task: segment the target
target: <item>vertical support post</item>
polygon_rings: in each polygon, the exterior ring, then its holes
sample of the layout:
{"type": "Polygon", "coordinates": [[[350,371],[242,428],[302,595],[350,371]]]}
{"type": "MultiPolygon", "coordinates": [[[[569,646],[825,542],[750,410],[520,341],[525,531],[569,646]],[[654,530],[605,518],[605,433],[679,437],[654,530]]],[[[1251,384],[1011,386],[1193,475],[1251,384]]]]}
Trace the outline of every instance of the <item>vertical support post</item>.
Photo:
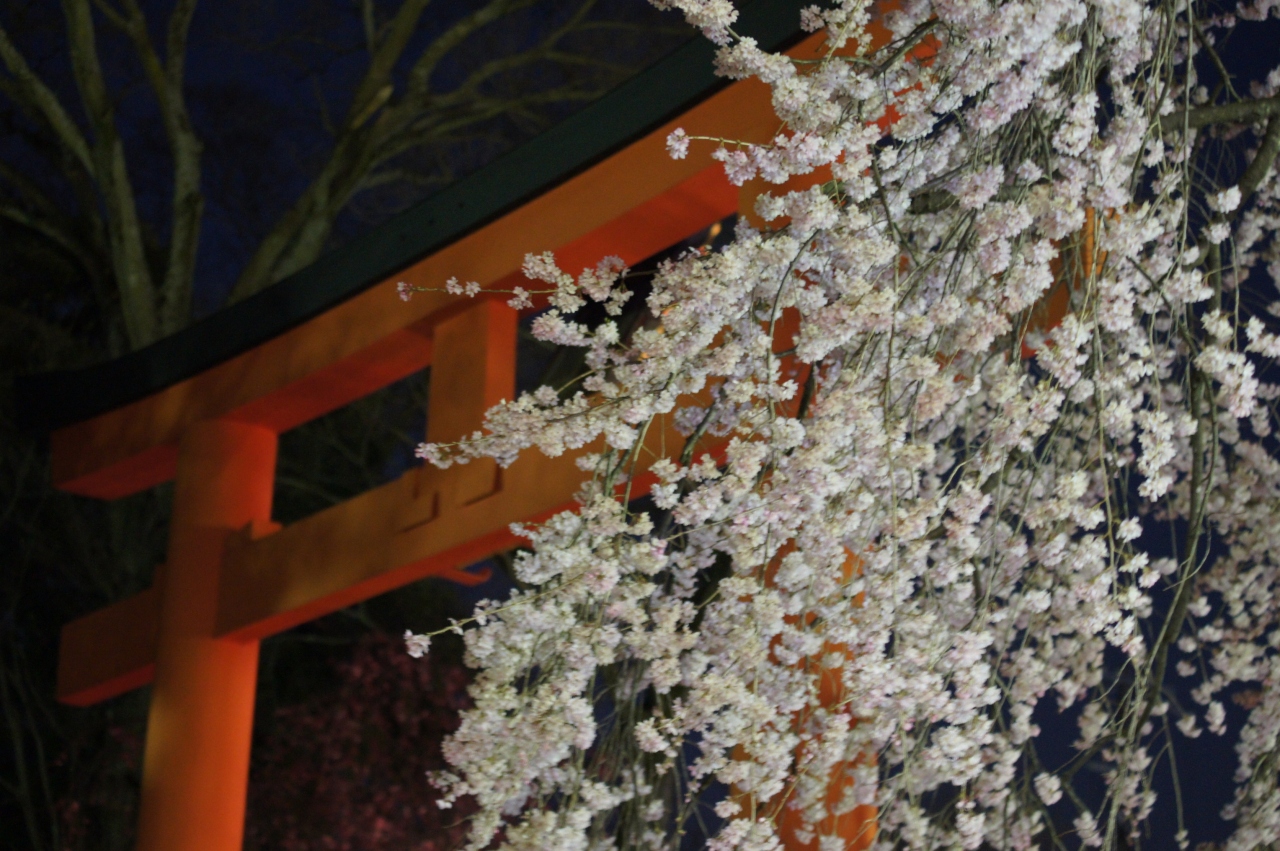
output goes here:
{"type": "MultiPolygon", "coordinates": [[[[485,412],[502,400],[514,398],[517,312],[501,301],[485,299],[435,326],[433,333],[433,359],[431,369],[427,416],[426,441],[432,443],[451,443],[462,439],[481,429],[485,412]]],[[[500,486],[500,471],[494,460],[485,458],[439,470],[428,465],[414,474],[412,502],[406,504],[401,520],[402,527],[414,526],[493,494],[500,486]]]]}
{"type": "MultiPolygon", "coordinates": [[[[438,325],[434,333],[426,437],[428,442],[452,442],[468,436],[482,426],[485,412],[500,401],[514,397],[516,311],[500,301],[484,300],[438,325]]],[[[498,467],[492,459],[479,459],[455,468],[444,480],[439,507],[442,512],[487,496],[497,489],[498,467]]]]}
{"type": "Polygon", "coordinates": [[[276,433],[260,426],[208,420],[191,426],[180,441],[166,569],[159,581],[161,601],[157,656],[145,744],[138,851],[239,851],[242,847],[259,644],[214,638],[223,552],[229,537],[255,521],[269,522],[277,446],[276,433]]]}
{"type": "MultiPolygon", "coordinates": [[[[837,761],[822,779],[826,786],[825,813],[812,827],[817,829],[818,836],[804,833],[804,815],[786,806],[780,795],[768,804],[775,814],[779,836],[784,851],[819,851],[821,844],[818,837],[835,837],[840,840],[839,846],[847,851],[866,851],[874,842],[877,831],[877,809],[874,805],[860,804],[847,811],[841,809],[845,794],[853,784],[852,770],[874,756],[861,755],[851,760],[837,761]]],[[[837,711],[848,702],[839,668],[822,667],[818,674],[818,699],[823,709],[837,711]]],[[[822,747],[821,740],[802,741],[795,751],[798,768],[813,771],[806,763],[815,750],[822,747]]],[[[855,553],[848,553],[841,570],[846,582],[861,573],[861,560],[855,553]]],[[[771,585],[781,559],[795,546],[789,542],[780,551],[766,573],[766,584],[771,585]]],[[[832,654],[850,657],[848,645],[825,641],[823,655],[832,654]]],[[[793,722],[798,733],[805,729],[811,716],[808,708],[796,713],[793,722]]],[[[787,615],[790,623],[811,622],[815,615],[787,615]]],[[[864,596],[860,593],[850,602],[855,606],[862,606],[864,596]]]]}

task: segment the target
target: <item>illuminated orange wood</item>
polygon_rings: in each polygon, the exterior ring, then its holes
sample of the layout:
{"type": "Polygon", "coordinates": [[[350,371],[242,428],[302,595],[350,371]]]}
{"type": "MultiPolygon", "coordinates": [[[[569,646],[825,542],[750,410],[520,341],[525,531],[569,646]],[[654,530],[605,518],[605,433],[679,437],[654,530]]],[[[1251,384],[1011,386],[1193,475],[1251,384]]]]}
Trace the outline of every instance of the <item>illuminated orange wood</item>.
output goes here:
{"type": "MultiPolygon", "coordinates": [[[[456,442],[481,429],[485,413],[500,402],[515,398],[515,384],[517,316],[515,310],[500,301],[490,299],[471,306],[464,312],[440,324],[435,333],[437,352],[431,372],[426,433],[427,441],[440,444],[456,442]]],[[[464,465],[455,465],[432,479],[436,491],[434,512],[448,511],[494,493],[498,488],[499,469],[493,459],[480,459],[464,465]]],[[[421,490],[413,496],[420,503],[432,497],[421,490]]]]}
{"type": "Polygon", "coordinates": [[[143,766],[138,851],[237,851],[241,848],[252,729],[258,655],[258,642],[215,638],[215,630],[223,552],[228,539],[252,523],[269,523],[277,442],[275,433],[259,426],[213,421],[191,425],[180,442],[166,569],[160,574],[158,639],[143,766]]]}
{"type": "MultiPolygon", "coordinates": [[[[398,280],[438,288],[451,276],[491,286],[519,271],[525,253],[556,249],[568,268],[592,265],[604,254],[616,254],[631,264],[666,248],[736,210],[736,189],[726,182],[719,164],[708,168],[704,158],[671,160],[664,147],[669,126],[652,133],[580,175],[418,263],[398,275],[281,336],[186,381],[130,405],[55,432],[51,437],[53,480],[62,489],[99,498],[117,498],[164,481],[172,475],[172,447],[187,424],[204,419],[229,418],[285,429],[349,402],[421,367],[431,355],[412,334],[392,336],[457,303],[460,297],[424,292],[405,305],[395,293],[398,280]],[[371,369],[368,378],[350,374],[341,384],[320,380],[300,395],[292,386],[377,346],[408,349],[391,357],[405,364],[398,370],[371,369]],[[282,415],[273,399],[278,395],[289,415],[282,415]]],[[[770,135],[777,127],[764,86],[741,83],[720,92],[679,119],[692,132],[752,138],[770,135]]],[[[380,355],[365,360],[386,366],[380,355]]]]}
{"type": "MultiPolygon", "coordinates": [[[[1063,320],[1069,311],[1071,292],[1080,289],[1095,274],[1095,265],[1100,268],[1106,261],[1106,252],[1098,252],[1096,248],[1096,236],[1099,225],[1094,208],[1086,207],[1083,229],[1063,244],[1058,245],[1060,252],[1050,263],[1055,281],[1032,308],[1020,344],[1022,358],[1027,359],[1034,357],[1038,351],[1024,339],[1028,331],[1049,335],[1063,320]]],[[[1114,218],[1114,213],[1107,213],[1109,218],[1114,218]]]]}
{"type": "MultiPolygon", "coordinates": [[[[785,793],[767,804],[768,811],[776,814],[779,835],[787,851],[819,851],[818,836],[836,836],[840,838],[846,851],[864,851],[873,844],[877,829],[877,808],[872,805],[859,805],[842,812],[841,805],[847,790],[854,785],[850,770],[862,761],[862,757],[849,761],[838,761],[819,781],[826,786],[825,814],[814,826],[818,835],[804,842],[801,838],[804,821],[802,812],[788,806],[785,793]]],[[[846,707],[847,696],[839,669],[823,668],[818,671],[818,702],[822,709],[856,711],[856,707],[846,707]]],[[[808,771],[809,751],[823,747],[819,738],[800,743],[796,751],[796,771],[808,771]]],[[[846,583],[861,571],[861,558],[849,552],[842,566],[842,574],[846,583]]],[[[770,585],[782,559],[794,549],[794,542],[787,542],[767,568],[765,582],[770,585]]],[[[824,645],[822,658],[829,654],[850,658],[848,646],[827,641],[824,645]]],[[[794,718],[795,730],[803,730],[810,721],[810,712],[804,709],[794,718]]],[[[850,605],[861,606],[864,595],[858,594],[850,605]]],[[[798,616],[790,615],[785,619],[793,625],[799,622],[798,616]]],[[[815,616],[811,613],[806,616],[806,623],[811,623],[815,616]]],[[[813,665],[813,656],[807,662],[813,665]]]]}
{"type": "MultiPolygon", "coordinates": [[[[118,498],[172,478],[175,446],[186,425],[206,419],[230,419],[264,425],[283,431],[361,397],[428,364],[431,355],[422,338],[429,335],[430,318],[457,305],[459,297],[436,293],[421,293],[407,305],[399,301],[395,285],[400,281],[437,288],[451,276],[489,286],[509,283],[527,253],[554,249],[565,267],[574,271],[612,253],[633,264],[658,252],[737,210],[737,189],[728,183],[719,164],[708,166],[704,155],[673,161],[664,147],[667,134],[680,125],[692,135],[767,142],[779,130],[768,87],[757,80],[744,80],[731,85],[580,174],[342,304],[256,348],[145,399],[55,432],[51,437],[53,483],[64,490],[105,499],[118,498]]],[[[787,52],[796,58],[813,59],[822,53],[823,35],[815,34],[787,52]]]]}
{"type": "MultiPolygon", "coordinates": [[[[230,538],[224,559],[219,596],[216,635],[238,639],[260,639],[417,580],[433,576],[470,582],[462,568],[520,543],[508,528],[512,522],[531,523],[575,506],[573,496],[586,475],[574,464],[576,452],[553,460],[532,451],[501,473],[501,488],[492,495],[433,517],[414,495],[436,493],[444,472],[429,466],[410,471],[401,478],[268,535],[256,536],[244,529],[230,538]]],[[[148,682],[153,658],[142,643],[123,644],[110,638],[116,631],[145,631],[158,615],[145,607],[141,595],[98,611],[66,627],[61,653],[59,700],[83,706],[148,682]]],[[[653,449],[679,447],[681,438],[671,427],[651,430],[646,439],[653,449]]],[[[643,472],[634,483],[638,493],[651,483],[643,472]]],[[[721,442],[708,442],[708,451],[717,451],[721,442]]]]}
{"type": "Polygon", "coordinates": [[[422,478],[412,474],[256,541],[244,541],[229,554],[219,625],[220,634],[254,638],[269,635],[427,576],[454,576],[460,568],[518,544],[509,527],[512,522],[532,522],[573,506],[573,495],[585,476],[568,457],[551,460],[534,452],[502,472],[502,487],[496,493],[420,523],[423,510],[412,498],[414,488],[423,487],[428,499],[445,472],[424,466],[422,478]]]}

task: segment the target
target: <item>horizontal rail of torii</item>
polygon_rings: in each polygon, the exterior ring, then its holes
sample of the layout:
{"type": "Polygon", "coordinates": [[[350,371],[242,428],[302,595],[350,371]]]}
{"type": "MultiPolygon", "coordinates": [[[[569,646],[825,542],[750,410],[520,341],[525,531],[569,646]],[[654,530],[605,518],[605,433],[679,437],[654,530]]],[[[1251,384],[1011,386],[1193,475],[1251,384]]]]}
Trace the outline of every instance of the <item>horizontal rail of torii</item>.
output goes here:
{"type": "MultiPolygon", "coordinates": [[[[265,637],[427,576],[469,583],[483,579],[461,568],[517,544],[509,525],[536,521],[570,507],[583,475],[570,456],[552,459],[531,452],[506,470],[484,461],[445,470],[414,467],[397,480],[283,528],[270,518],[278,434],[363,397],[430,365],[427,440],[453,441],[480,427],[484,410],[514,393],[517,314],[499,299],[426,292],[403,304],[396,283],[435,287],[451,276],[506,290],[518,281],[523,255],[553,249],[562,268],[581,268],[610,253],[633,265],[739,211],[749,211],[762,185],[732,187],[718,164],[669,158],[664,139],[677,124],[695,135],[765,142],[778,130],[767,87],[753,80],[733,84],[555,187],[320,315],[217,365],[130,404],[54,431],[50,440],[53,483],[66,491],[103,499],[120,498],[171,479],[175,481],[167,557],[149,589],[64,626],[57,686],[60,701],[85,706],[152,682],[144,762],[138,847],[144,851],[238,851],[242,840],[259,641],[265,637]]],[[[803,59],[819,56],[820,36],[790,51],[803,59]]]]}

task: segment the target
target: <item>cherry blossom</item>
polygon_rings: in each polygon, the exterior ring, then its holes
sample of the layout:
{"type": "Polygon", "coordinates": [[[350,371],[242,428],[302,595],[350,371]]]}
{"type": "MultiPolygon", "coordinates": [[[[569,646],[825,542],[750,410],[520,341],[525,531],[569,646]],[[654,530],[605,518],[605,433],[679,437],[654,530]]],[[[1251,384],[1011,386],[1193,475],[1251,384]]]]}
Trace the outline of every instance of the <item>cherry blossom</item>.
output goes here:
{"type": "MultiPolygon", "coordinates": [[[[644,305],[632,305],[626,269],[613,257],[575,276],[548,253],[528,256],[523,270],[551,304],[531,325],[540,340],[583,350],[585,377],[571,389],[542,388],[491,409],[483,432],[457,445],[420,448],[431,463],[574,452],[588,476],[577,509],[526,529],[511,599],[482,603],[465,630],[474,704],[445,745],[444,803],[475,801],[470,848],[674,848],[713,787],[728,787],[709,849],[777,849],[789,835],[841,848],[836,815],[874,805],[876,847],[1029,849],[1067,825],[1073,846],[1113,848],[1133,839],[1158,802],[1149,782],[1167,750],[1202,732],[1238,735],[1233,850],[1280,836],[1280,601],[1280,466],[1274,451],[1276,320],[1241,295],[1253,269],[1280,271],[1280,184],[1274,167],[1280,120],[1243,98],[1221,108],[1191,60],[1226,23],[1193,5],[1122,0],[906,0],[880,10],[860,0],[806,8],[802,24],[844,50],[801,64],[736,34],[728,0],[666,0],[718,46],[717,72],[769,84],[783,130],[767,145],[670,134],[670,155],[718,159],[735,185],[759,177],[777,187],[809,174],[812,187],[764,193],[723,249],[689,252],[660,265],[644,305]],[[1105,795],[1087,804],[1037,749],[1043,712],[1072,713],[1077,758],[1104,766],[1105,795]],[[1198,161],[1211,138],[1237,145],[1248,166],[1232,185],[1218,185],[1198,161]],[[1241,683],[1259,690],[1242,730],[1229,731],[1223,700],[1241,683]],[[1161,687],[1185,674],[1195,700],[1171,713],[1161,687]],[[1173,552],[1152,550],[1148,530],[1181,530],[1173,552]],[[606,305],[606,320],[592,325],[577,312],[590,301],[606,305]],[[626,333],[617,317],[640,308],[646,318],[626,333]],[[867,30],[876,18],[892,35],[877,45],[867,30]],[[687,442],[654,440],[674,428],[687,442]]],[[[1240,18],[1265,17],[1274,6],[1255,3],[1240,18]]]]}

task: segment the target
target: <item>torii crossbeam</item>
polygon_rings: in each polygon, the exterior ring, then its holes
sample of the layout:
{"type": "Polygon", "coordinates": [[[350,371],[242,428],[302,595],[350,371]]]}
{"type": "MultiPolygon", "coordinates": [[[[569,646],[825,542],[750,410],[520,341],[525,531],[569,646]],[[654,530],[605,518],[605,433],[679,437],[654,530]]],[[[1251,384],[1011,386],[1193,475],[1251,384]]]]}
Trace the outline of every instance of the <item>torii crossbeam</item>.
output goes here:
{"type": "MultiPolygon", "coordinates": [[[[683,50],[546,136],[412,214],[407,221],[437,235],[424,249],[404,221],[379,230],[361,245],[235,308],[247,341],[227,345],[210,322],[119,363],[71,375],[35,377],[24,384],[27,422],[51,428],[52,479],[61,490],[113,500],[172,479],[175,483],[167,557],[151,588],[64,626],[58,674],[58,699],[86,706],[151,682],[138,845],[144,851],[238,851],[242,841],[259,640],[265,637],[426,576],[476,582],[462,567],[516,544],[510,523],[536,521],[569,506],[583,475],[570,458],[548,459],[534,453],[504,471],[483,462],[444,470],[417,467],[390,483],[281,529],[270,517],[278,435],[430,365],[428,440],[449,441],[479,428],[484,409],[514,393],[516,314],[501,301],[428,292],[401,303],[396,283],[436,286],[453,275],[495,290],[510,288],[526,252],[554,249],[562,268],[581,268],[610,253],[636,264],[733,213],[755,197],[727,183],[719,166],[668,157],[664,138],[678,124],[694,135],[764,141],[778,130],[765,85],[752,81],[723,86],[709,76],[710,50],[698,44],[683,50]],[[517,169],[522,155],[551,158],[550,174],[531,190],[517,169]],[[481,209],[466,208],[466,187],[489,193],[504,180],[516,186],[481,209]],[[143,378],[122,389],[118,405],[102,387],[130,370],[143,378]],[[361,267],[359,251],[374,259],[361,267]]],[[[742,26],[769,49],[795,40],[798,3],[764,0],[743,9],[742,26]]],[[[792,51],[816,57],[820,42],[810,38],[792,51]]]]}

